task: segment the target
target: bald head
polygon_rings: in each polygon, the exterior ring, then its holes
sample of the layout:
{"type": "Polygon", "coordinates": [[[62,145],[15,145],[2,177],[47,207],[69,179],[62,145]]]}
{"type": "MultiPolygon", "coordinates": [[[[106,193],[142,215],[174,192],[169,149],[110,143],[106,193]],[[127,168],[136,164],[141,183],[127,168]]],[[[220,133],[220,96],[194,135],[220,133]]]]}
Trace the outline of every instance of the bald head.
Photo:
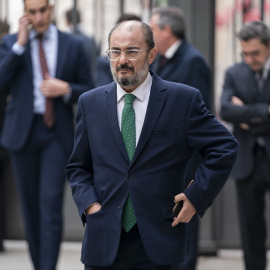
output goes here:
{"type": "Polygon", "coordinates": [[[131,21],[124,21],[114,26],[111,30],[108,37],[108,45],[110,49],[110,42],[112,34],[115,32],[115,34],[120,33],[127,33],[131,34],[140,31],[144,37],[146,43],[148,48],[154,48],[155,46],[155,44],[152,31],[150,27],[146,24],[142,22],[133,20],[129,20],[131,21]]]}

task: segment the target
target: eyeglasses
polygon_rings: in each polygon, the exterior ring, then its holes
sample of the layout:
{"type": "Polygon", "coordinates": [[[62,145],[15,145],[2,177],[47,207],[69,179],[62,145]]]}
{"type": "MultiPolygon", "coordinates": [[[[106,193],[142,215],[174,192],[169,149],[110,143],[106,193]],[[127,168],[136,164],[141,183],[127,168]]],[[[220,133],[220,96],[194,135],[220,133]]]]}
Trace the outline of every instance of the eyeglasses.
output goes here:
{"type": "Polygon", "coordinates": [[[137,60],[139,58],[139,54],[143,51],[150,49],[151,48],[147,48],[145,49],[140,49],[142,50],[134,49],[129,49],[124,51],[118,50],[108,50],[105,52],[110,60],[113,61],[118,61],[120,58],[122,53],[124,53],[126,58],[129,60],[137,60]]]}
{"type": "Polygon", "coordinates": [[[260,55],[260,51],[258,49],[257,51],[247,52],[242,52],[240,53],[242,58],[243,59],[249,56],[253,58],[256,57],[258,57],[260,55]]]}

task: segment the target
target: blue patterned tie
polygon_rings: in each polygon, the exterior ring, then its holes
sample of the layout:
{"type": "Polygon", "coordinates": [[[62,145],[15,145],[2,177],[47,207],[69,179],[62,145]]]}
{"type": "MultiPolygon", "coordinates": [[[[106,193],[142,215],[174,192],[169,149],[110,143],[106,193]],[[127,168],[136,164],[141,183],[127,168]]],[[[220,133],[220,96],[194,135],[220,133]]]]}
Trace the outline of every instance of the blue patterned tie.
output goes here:
{"type": "MultiPolygon", "coordinates": [[[[121,133],[130,162],[131,161],[135,151],[136,144],[136,140],[135,117],[135,112],[133,106],[133,102],[136,97],[132,94],[126,94],[124,98],[125,104],[123,109],[122,114],[121,133]]],[[[128,233],[131,229],[136,223],[136,219],[130,196],[128,196],[124,206],[122,220],[122,225],[123,229],[128,233]]]]}

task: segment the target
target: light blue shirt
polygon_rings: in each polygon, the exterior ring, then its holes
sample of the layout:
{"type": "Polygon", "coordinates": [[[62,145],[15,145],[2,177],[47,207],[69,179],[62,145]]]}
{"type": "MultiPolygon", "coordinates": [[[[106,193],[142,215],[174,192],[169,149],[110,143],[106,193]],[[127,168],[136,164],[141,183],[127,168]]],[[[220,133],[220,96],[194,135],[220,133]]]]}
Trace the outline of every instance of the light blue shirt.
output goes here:
{"type": "MultiPolygon", "coordinates": [[[[37,34],[35,30],[31,30],[29,34],[29,38],[31,49],[31,54],[33,73],[33,86],[34,102],[33,106],[34,110],[34,113],[43,114],[45,111],[45,103],[46,99],[42,93],[40,89],[41,84],[43,80],[40,63],[39,56],[39,40],[36,38],[37,34]]],[[[50,76],[54,78],[56,70],[58,49],[58,34],[57,29],[52,23],[43,35],[43,39],[42,43],[45,54],[50,76]]],[[[20,55],[25,52],[25,48],[16,42],[13,46],[12,49],[14,53],[20,55]]]]}

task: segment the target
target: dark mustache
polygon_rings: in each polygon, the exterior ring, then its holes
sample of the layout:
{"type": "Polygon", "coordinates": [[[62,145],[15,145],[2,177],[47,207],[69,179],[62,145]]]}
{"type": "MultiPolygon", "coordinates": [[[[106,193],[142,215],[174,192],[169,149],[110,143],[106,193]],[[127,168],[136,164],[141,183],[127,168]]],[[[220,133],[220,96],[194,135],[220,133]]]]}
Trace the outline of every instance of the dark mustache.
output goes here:
{"type": "Polygon", "coordinates": [[[134,71],[134,68],[131,66],[129,66],[126,64],[122,65],[117,66],[116,71],[119,71],[123,69],[125,70],[129,70],[134,71]]]}

